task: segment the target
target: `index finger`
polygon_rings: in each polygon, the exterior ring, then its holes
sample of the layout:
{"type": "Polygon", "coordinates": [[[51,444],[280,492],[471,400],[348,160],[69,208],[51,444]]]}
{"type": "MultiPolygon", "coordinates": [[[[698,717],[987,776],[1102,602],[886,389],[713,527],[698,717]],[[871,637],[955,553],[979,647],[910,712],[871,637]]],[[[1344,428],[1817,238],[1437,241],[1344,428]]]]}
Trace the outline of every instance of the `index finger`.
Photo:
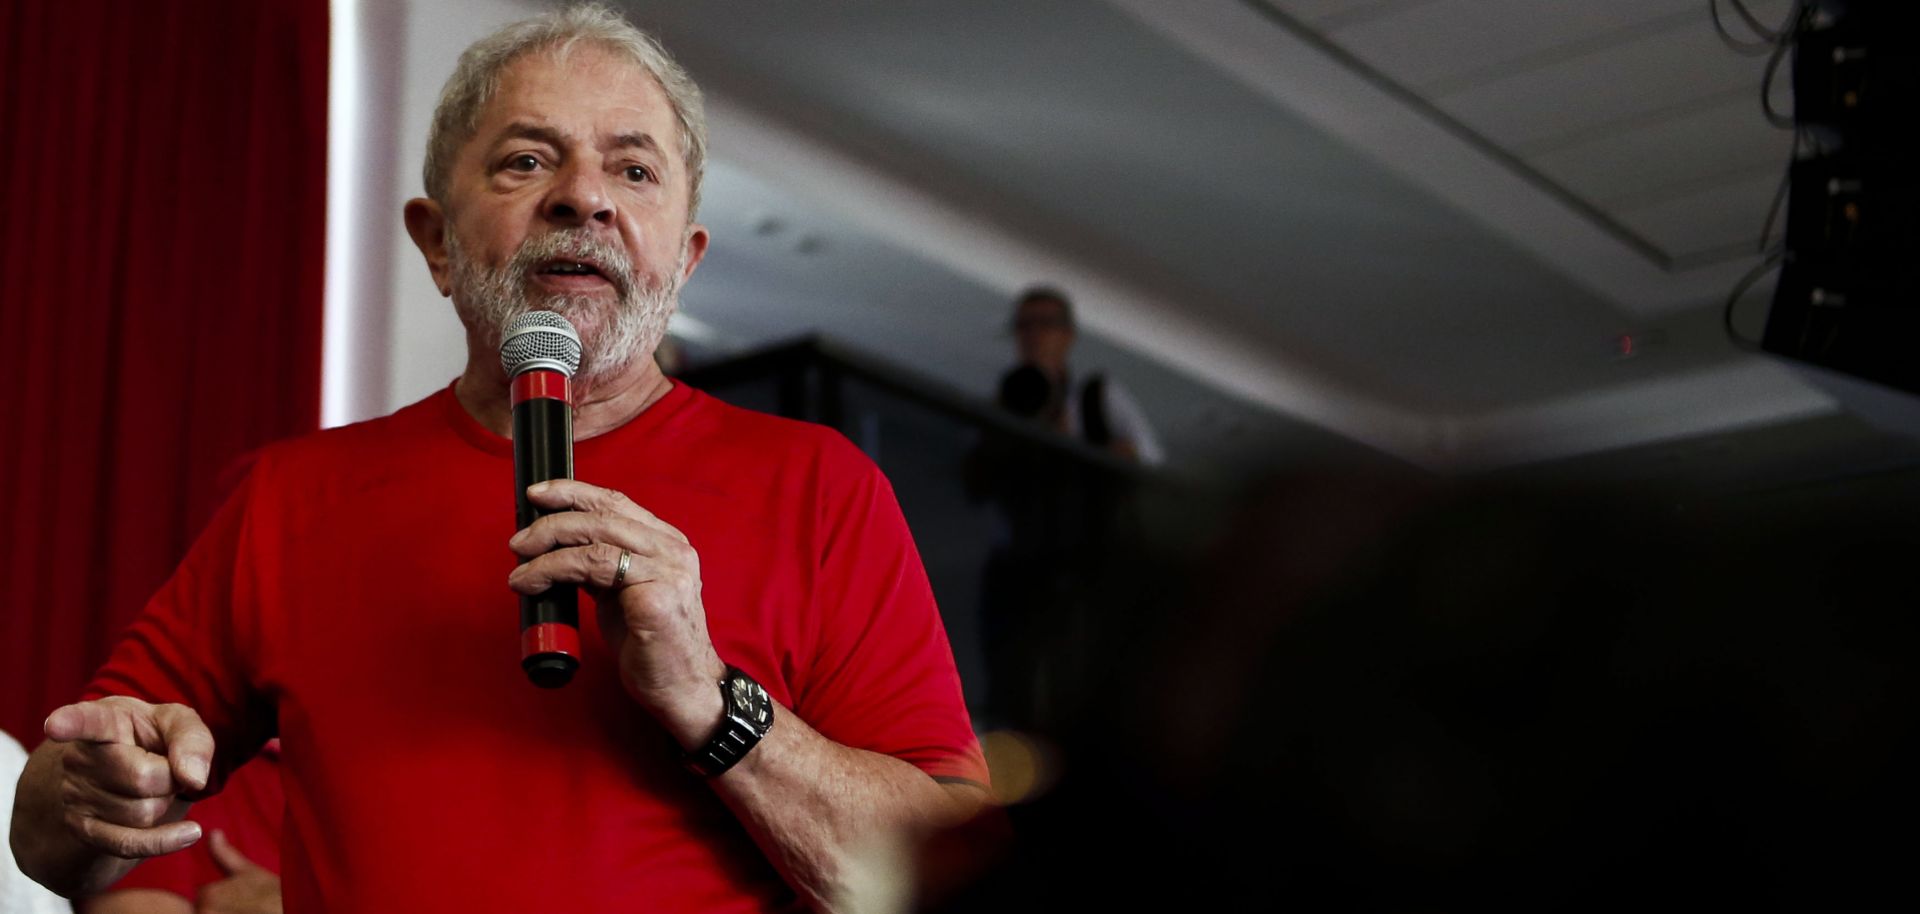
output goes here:
{"type": "Polygon", "coordinates": [[[602,512],[624,515],[661,530],[683,544],[690,544],[686,536],[677,529],[635,502],[620,491],[596,486],[573,479],[555,479],[529,486],[528,497],[532,503],[546,509],[569,509],[588,512],[602,512]]]}
{"type": "Polygon", "coordinates": [[[46,719],[43,728],[47,738],[60,742],[86,741],[90,742],[139,744],[137,727],[127,709],[99,701],[87,701],[64,706],[53,711],[46,719]]]}

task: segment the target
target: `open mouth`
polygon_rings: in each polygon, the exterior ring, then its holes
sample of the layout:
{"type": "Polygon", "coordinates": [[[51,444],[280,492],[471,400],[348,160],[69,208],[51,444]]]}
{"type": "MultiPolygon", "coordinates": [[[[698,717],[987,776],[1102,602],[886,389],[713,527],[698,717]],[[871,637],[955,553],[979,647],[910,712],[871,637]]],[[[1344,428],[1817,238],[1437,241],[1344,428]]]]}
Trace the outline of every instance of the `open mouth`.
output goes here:
{"type": "Polygon", "coordinates": [[[609,279],[598,266],[590,262],[577,260],[558,259],[545,262],[534,272],[539,275],[566,277],[594,277],[604,280],[609,279]]]}

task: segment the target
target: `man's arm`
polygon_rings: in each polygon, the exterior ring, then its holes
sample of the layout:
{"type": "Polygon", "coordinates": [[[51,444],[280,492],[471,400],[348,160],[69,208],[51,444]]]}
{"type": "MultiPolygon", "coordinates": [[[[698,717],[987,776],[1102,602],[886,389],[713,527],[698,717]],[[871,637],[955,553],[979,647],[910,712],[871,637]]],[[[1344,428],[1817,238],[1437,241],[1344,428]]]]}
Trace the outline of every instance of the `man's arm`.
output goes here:
{"type": "MultiPolygon", "coordinates": [[[[765,855],[814,908],[825,910],[840,898],[853,856],[873,850],[872,842],[914,835],[963,820],[986,806],[990,796],[982,785],[940,782],[903,760],[834,743],[782,707],[767,735],[733,767],[711,780],[712,786],[746,826],[765,855]]],[[[726,710],[718,685],[724,673],[724,665],[712,676],[707,690],[711,703],[689,701],[661,719],[685,751],[692,751],[706,744],[726,710]]]]}
{"type": "MultiPolygon", "coordinates": [[[[619,661],[626,691],[689,752],[707,743],[726,713],[719,686],[727,671],[707,632],[697,556],[683,535],[618,492],[564,479],[532,488],[528,497],[541,507],[562,512],[544,517],[509,541],[513,551],[529,559],[510,575],[509,586],[524,594],[540,593],[557,583],[575,583],[592,591],[601,615],[600,628],[619,661]],[[623,552],[629,557],[626,573],[616,581],[623,552]]],[[[969,816],[987,801],[983,787],[943,784],[903,760],[833,743],[791,712],[777,709],[771,731],[736,765],[711,783],[786,879],[814,908],[827,909],[837,898],[853,857],[905,830],[934,827],[969,816]]]]}
{"type": "Polygon", "coordinates": [[[1165,453],[1144,412],[1127,390],[1110,376],[1102,385],[1107,418],[1112,434],[1110,448],[1118,456],[1150,466],[1158,466],[1165,462],[1165,453]]]}
{"type": "Polygon", "coordinates": [[[776,711],[776,721],[766,737],[732,768],[712,780],[712,786],[746,826],[765,855],[813,908],[824,910],[843,898],[854,855],[874,851],[873,842],[924,833],[971,816],[989,802],[986,790],[979,785],[938,782],[906,761],[833,743],[792,714],[776,711]]]}
{"type": "Polygon", "coordinates": [[[10,844],[22,871],[59,894],[71,897],[105,890],[141,858],[183,849],[201,838],[198,824],[183,819],[191,803],[178,796],[206,788],[213,752],[213,737],[195,712],[181,705],[154,705],[131,698],[111,697],[58,708],[46,721],[47,740],[32,753],[19,781],[11,827],[10,844]]]}

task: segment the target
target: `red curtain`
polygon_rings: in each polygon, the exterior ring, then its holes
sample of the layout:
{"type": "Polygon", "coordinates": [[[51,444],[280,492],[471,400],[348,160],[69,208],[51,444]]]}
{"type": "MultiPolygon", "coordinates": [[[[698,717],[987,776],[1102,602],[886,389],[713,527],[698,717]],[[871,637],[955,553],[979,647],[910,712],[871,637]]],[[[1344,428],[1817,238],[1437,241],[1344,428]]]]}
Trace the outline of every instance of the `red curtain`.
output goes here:
{"type": "Polygon", "coordinates": [[[328,8],[326,0],[0,0],[0,323],[8,391],[0,394],[0,562],[0,726],[32,747],[46,712],[72,699],[127,621],[167,576],[222,495],[239,457],[266,441],[317,427],[322,317],[328,8]]]}

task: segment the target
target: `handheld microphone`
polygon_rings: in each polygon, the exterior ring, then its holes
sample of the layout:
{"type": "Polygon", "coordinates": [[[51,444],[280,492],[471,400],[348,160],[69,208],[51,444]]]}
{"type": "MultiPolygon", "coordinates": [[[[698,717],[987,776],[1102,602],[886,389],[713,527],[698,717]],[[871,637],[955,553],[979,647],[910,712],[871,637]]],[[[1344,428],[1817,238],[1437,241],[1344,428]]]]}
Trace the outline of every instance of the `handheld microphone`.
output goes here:
{"type": "MultiPolygon", "coordinates": [[[[500,347],[501,363],[511,381],[516,520],[522,530],[547,512],[530,503],[526,490],[535,483],[573,477],[570,378],[579,366],[583,349],[575,328],[564,317],[549,311],[533,311],[516,318],[507,328],[500,347]]],[[[535,686],[556,689],[568,683],[579,665],[580,649],[577,587],[559,584],[538,595],[520,597],[522,668],[535,686]]]]}

